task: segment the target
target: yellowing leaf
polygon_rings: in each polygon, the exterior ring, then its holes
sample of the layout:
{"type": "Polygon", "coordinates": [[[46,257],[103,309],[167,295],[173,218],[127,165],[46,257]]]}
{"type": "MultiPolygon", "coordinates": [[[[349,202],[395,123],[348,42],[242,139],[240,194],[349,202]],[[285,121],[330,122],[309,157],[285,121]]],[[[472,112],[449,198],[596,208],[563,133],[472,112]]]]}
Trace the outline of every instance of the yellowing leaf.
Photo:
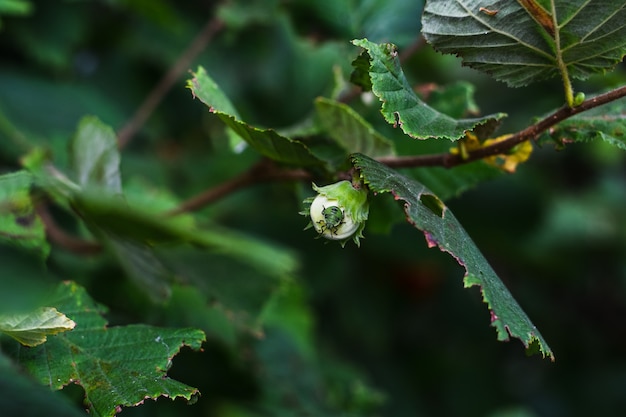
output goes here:
{"type": "MultiPolygon", "coordinates": [[[[490,164],[507,172],[511,173],[515,172],[518,164],[527,161],[533,149],[532,144],[528,140],[512,148],[511,153],[496,155],[491,157],[485,158],[485,161],[490,164]]],[[[486,140],[483,144],[484,147],[507,139],[512,135],[505,135],[497,138],[486,140]]]]}
{"type": "Polygon", "coordinates": [[[71,330],[75,327],[75,322],[70,319],[62,313],[51,307],[44,307],[29,313],[23,314],[7,314],[0,316],[0,331],[5,333],[15,339],[23,345],[33,347],[42,344],[47,341],[47,336],[71,330]]]}
{"type": "MultiPolygon", "coordinates": [[[[527,161],[533,149],[532,144],[528,141],[526,141],[512,148],[510,152],[506,154],[500,154],[484,158],[485,162],[506,172],[511,173],[515,172],[518,164],[527,161]]],[[[502,135],[496,138],[488,139],[481,144],[477,136],[470,132],[467,132],[465,138],[457,142],[457,146],[450,149],[450,153],[455,154],[460,154],[465,160],[469,157],[468,153],[475,150],[489,146],[496,143],[501,142],[511,137],[511,134],[502,135]]]]}

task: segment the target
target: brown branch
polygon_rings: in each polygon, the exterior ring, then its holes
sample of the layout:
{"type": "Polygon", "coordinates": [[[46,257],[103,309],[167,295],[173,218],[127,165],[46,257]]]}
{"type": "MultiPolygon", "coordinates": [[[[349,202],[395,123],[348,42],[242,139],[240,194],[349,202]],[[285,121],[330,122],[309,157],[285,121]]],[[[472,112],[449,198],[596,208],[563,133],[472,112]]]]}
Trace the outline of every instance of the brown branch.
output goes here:
{"type": "Polygon", "coordinates": [[[174,209],[165,214],[171,216],[187,212],[196,211],[207,205],[212,203],[225,196],[233,192],[251,185],[273,181],[292,181],[309,180],[313,177],[309,172],[299,169],[283,169],[278,167],[270,160],[263,159],[258,163],[238,176],[205,191],[187,200],[174,209]]]}
{"type": "Polygon", "coordinates": [[[151,91],[138,108],[132,117],[118,132],[118,142],[120,149],[124,148],[141,127],[143,126],[154,110],[168,92],[173,86],[182,73],[186,71],[196,56],[204,50],[215,34],[221,30],[224,25],[222,21],[216,18],[212,18],[194,39],[183,53],[179,57],[175,63],[151,91]]]}
{"type": "Polygon", "coordinates": [[[506,140],[469,152],[465,158],[458,154],[444,153],[440,154],[378,158],[378,161],[394,168],[437,166],[452,167],[488,157],[507,153],[515,146],[528,140],[536,140],[540,134],[562,121],[575,115],[626,96],[626,85],[591,98],[585,101],[581,105],[574,107],[563,107],[536,123],[514,134],[506,140]]]}
{"type": "Polygon", "coordinates": [[[70,235],[60,228],[58,226],[52,217],[44,203],[40,203],[36,205],[36,212],[44,224],[46,232],[46,235],[51,242],[73,253],[80,255],[92,255],[100,253],[102,249],[102,246],[96,242],[84,240],[70,235]]]}

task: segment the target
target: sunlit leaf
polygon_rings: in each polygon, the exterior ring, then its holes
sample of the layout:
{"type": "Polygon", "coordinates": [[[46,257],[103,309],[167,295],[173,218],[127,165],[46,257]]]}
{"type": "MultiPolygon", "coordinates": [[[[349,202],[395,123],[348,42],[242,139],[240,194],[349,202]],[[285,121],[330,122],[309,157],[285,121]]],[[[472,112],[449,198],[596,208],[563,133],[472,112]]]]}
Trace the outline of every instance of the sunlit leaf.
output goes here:
{"type": "Polygon", "coordinates": [[[483,71],[512,86],[523,86],[539,80],[555,77],[561,74],[559,67],[563,64],[571,77],[584,79],[595,73],[602,73],[613,68],[623,57],[626,52],[626,5],[620,1],[578,0],[567,1],[547,0],[500,1],[486,0],[463,0],[441,1],[428,0],[426,4],[422,20],[424,37],[439,51],[461,56],[465,65],[483,71]]]}
{"type": "Polygon", "coordinates": [[[62,313],[51,307],[46,307],[24,314],[10,314],[0,315],[0,332],[7,334],[15,339],[23,345],[33,347],[42,344],[47,340],[47,336],[56,334],[71,330],[75,327],[75,323],[62,313]]]}
{"type": "Polygon", "coordinates": [[[16,343],[15,358],[38,380],[55,391],[70,383],[78,384],[85,390],[85,403],[93,416],[115,416],[121,406],[136,406],[149,398],[155,399],[161,396],[172,398],[180,397],[190,400],[198,394],[198,390],[170,378],[166,374],[171,365],[171,360],[184,345],[198,350],[205,338],[202,331],[194,329],[177,329],[159,328],[146,325],[134,325],[114,327],[107,327],[107,323],[101,316],[106,310],[90,298],[83,288],[71,283],[65,283],[58,287],[52,304],[58,309],[73,317],[77,325],[73,331],[49,337],[44,345],[32,348],[22,348],[16,343]]]}
{"type": "Polygon", "coordinates": [[[553,353],[539,332],[512,296],[468,235],[447,207],[431,192],[421,184],[404,176],[382,164],[365,156],[357,154],[353,156],[353,161],[371,190],[378,193],[391,192],[396,200],[403,200],[407,219],[414,227],[423,232],[429,247],[437,247],[442,251],[447,252],[467,270],[464,279],[465,287],[479,286],[484,300],[491,312],[491,324],[496,330],[498,340],[508,340],[511,336],[520,339],[529,351],[538,347],[543,355],[553,359],[553,353]]]}
{"type": "Polygon", "coordinates": [[[362,82],[369,77],[372,92],[377,96],[382,103],[381,111],[386,121],[396,127],[401,128],[404,133],[416,139],[441,138],[456,140],[464,136],[466,132],[485,124],[493,124],[505,116],[501,113],[480,118],[468,119],[455,119],[432,108],[425,104],[416,94],[406,78],[401,68],[396,47],[391,44],[376,44],[364,39],[352,41],[367,51],[356,62],[356,71],[353,80],[359,82],[362,87],[367,88],[369,83],[362,82]],[[369,64],[369,68],[364,65],[365,59],[369,64]],[[367,77],[362,71],[366,71],[367,77]]]}

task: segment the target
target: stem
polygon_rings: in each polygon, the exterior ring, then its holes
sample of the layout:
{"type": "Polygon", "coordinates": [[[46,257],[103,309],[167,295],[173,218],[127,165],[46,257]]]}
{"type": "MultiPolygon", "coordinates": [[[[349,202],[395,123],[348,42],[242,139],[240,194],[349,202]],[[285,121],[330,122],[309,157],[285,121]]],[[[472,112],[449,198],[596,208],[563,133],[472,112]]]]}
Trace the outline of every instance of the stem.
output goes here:
{"type": "Polygon", "coordinates": [[[535,140],[542,133],[558,123],[575,115],[626,96],[626,85],[586,100],[577,107],[562,107],[550,115],[530,126],[514,134],[506,140],[469,152],[466,157],[456,154],[445,153],[441,154],[423,155],[403,157],[393,157],[379,158],[378,161],[395,168],[437,166],[452,167],[487,157],[505,153],[517,145],[527,140],[535,140]]]}
{"type": "Polygon", "coordinates": [[[551,14],[554,31],[554,37],[557,63],[561,76],[563,82],[566,102],[568,107],[573,107],[574,104],[573,90],[566,63],[563,60],[562,52],[560,42],[560,32],[557,21],[555,5],[554,2],[551,2],[551,14]]]}
{"type": "Polygon", "coordinates": [[[70,235],[60,228],[58,226],[50,214],[44,202],[36,205],[35,209],[45,226],[46,234],[50,241],[77,255],[94,255],[100,253],[102,250],[102,246],[96,242],[84,240],[70,235]]]}
{"type": "Polygon", "coordinates": [[[176,208],[165,213],[168,216],[173,216],[179,214],[198,210],[207,205],[233,192],[251,185],[272,181],[290,181],[309,180],[312,178],[311,174],[304,170],[291,170],[278,168],[272,161],[264,159],[238,176],[214,187],[204,191],[197,195],[192,197],[181,204],[176,208]]]}
{"type": "Polygon", "coordinates": [[[198,54],[202,52],[215,34],[223,28],[223,22],[215,18],[209,20],[199,34],[195,37],[186,50],[182,53],[174,64],[151,91],[141,104],[132,117],[118,132],[118,142],[120,149],[124,148],[130,141],[137,132],[145,123],[155,109],[183,72],[187,70],[189,66],[198,54]]]}
{"type": "MultiPolygon", "coordinates": [[[[481,159],[490,156],[506,153],[515,146],[527,140],[534,140],[542,133],[558,123],[575,115],[626,96],[626,85],[603,94],[588,99],[578,106],[561,108],[550,115],[530,126],[514,134],[506,140],[492,145],[469,152],[466,157],[456,154],[447,153],[415,156],[378,158],[378,161],[395,168],[421,167],[434,166],[452,167],[481,159]]],[[[264,159],[242,174],[213,188],[207,190],[189,199],[176,208],[164,214],[170,216],[198,210],[233,192],[251,185],[272,181],[303,181],[312,179],[312,174],[304,170],[298,169],[285,169],[279,167],[269,160],[264,159]]],[[[76,254],[95,254],[102,250],[98,243],[79,239],[69,235],[57,226],[43,204],[38,204],[37,212],[46,226],[46,232],[51,241],[76,254]]]]}

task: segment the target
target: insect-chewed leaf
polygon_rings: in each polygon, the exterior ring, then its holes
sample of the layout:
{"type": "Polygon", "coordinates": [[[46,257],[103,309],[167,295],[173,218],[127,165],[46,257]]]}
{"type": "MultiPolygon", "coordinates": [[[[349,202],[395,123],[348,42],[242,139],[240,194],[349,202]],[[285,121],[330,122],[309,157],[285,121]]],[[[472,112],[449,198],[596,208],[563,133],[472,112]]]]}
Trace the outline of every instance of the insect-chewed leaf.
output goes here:
{"type": "MultiPolygon", "coordinates": [[[[428,106],[416,95],[402,71],[395,46],[391,44],[376,44],[364,39],[351,41],[356,45],[364,48],[369,65],[368,73],[370,78],[372,92],[383,102],[381,111],[386,121],[391,124],[402,129],[405,134],[415,139],[442,138],[457,140],[463,137],[467,131],[471,131],[482,125],[496,126],[493,122],[506,116],[502,113],[471,119],[455,119],[428,106]]],[[[364,71],[363,56],[355,62],[359,65],[357,69],[360,74],[364,71]]],[[[358,77],[363,79],[363,73],[358,77]]]]}
{"type": "Polygon", "coordinates": [[[360,170],[362,177],[371,190],[378,193],[392,192],[396,200],[403,200],[408,221],[416,228],[423,232],[430,247],[437,247],[453,256],[466,270],[464,281],[465,287],[480,286],[484,301],[491,311],[491,325],[496,328],[498,340],[507,340],[512,336],[520,339],[530,352],[538,346],[544,357],[554,358],[553,353],[539,332],[515,300],[454,216],[428,189],[421,184],[402,175],[390,168],[363,155],[353,155],[353,161],[356,168],[360,170]]]}
{"type": "Polygon", "coordinates": [[[182,397],[189,400],[198,393],[197,389],[166,377],[166,372],[171,365],[171,359],[185,345],[198,350],[206,337],[201,330],[160,328],[144,325],[108,327],[101,314],[106,310],[91,299],[83,288],[73,283],[63,283],[58,286],[52,301],[53,306],[74,318],[76,326],[73,331],[51,336],[44,345],[22,350],[17,343],[14,356],[37,380],[53,389],[60,389],[71,382],[81,385],[85,391],[86,403],[92,415],[113,417],[121,406],[135,406],[141,404],[145,399],[166,396],[171,398],[182,397]]]}

